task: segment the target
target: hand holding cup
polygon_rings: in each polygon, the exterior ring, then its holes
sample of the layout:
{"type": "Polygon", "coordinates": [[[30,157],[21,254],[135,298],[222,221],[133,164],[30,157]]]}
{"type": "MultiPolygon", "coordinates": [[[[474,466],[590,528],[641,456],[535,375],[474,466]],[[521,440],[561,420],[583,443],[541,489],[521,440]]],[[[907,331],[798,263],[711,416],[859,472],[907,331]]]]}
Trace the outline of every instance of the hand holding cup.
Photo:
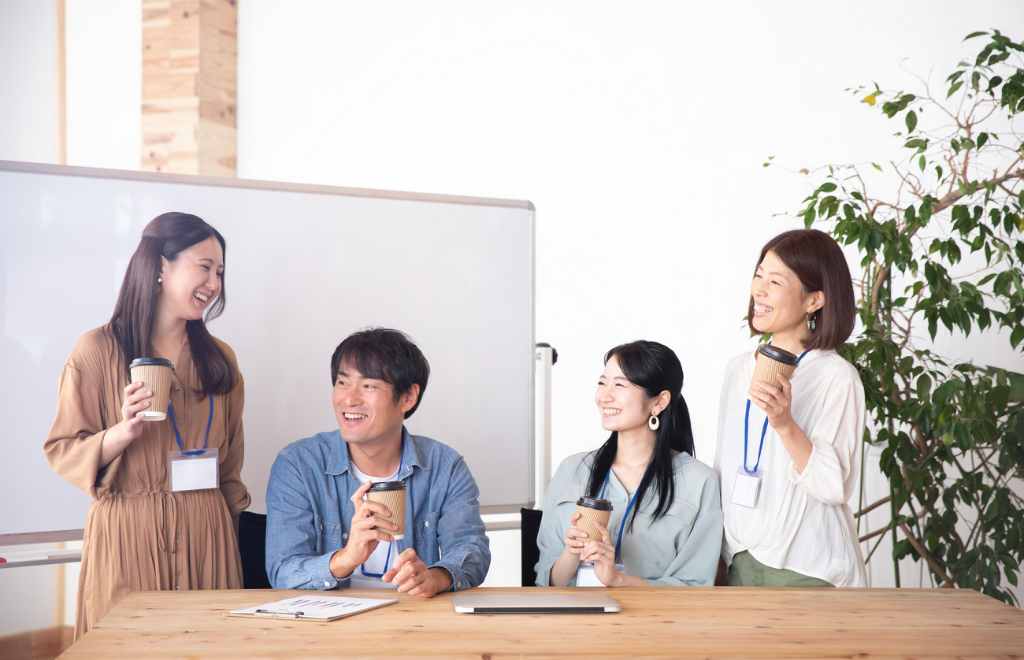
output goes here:
{"type": "Polygon", "coordinates": [[[600,522],[596,522],[595,525],[601,537],[586,545],[581,554],[581,560],[585,562],[593,562],[596,575],[604,586],[618,586],[618,579],[620,575],[615,564],[615,547],[611,543],[610,534],[606,526],[600,522]]]}
{"type": "Polygon", "coordinates": [[[153,396],[153,392],[144,389],[144,384],[141,380],[130,384],[124,388],[124,397],[121,409],[122,417],[121,425],[127,433],[130,441],[138,438],[142,433],[146,419],[142,413],[152,405],[149,399],[153,396]]]}
{"type": "Polygon", "coordinates": [[[391,513],[383,504],[362,499],[373,483],[368,481],[361,485],[351,498],[355,508],[349,530],[349,537],[346,545],[332,556],[329,569],[337,577],[346,577],[360,565],[366,562],[381,541],[390,542],[392,537],[376,528],[397,529],[397,525],[373,515],[388,517],[391,513]]]}

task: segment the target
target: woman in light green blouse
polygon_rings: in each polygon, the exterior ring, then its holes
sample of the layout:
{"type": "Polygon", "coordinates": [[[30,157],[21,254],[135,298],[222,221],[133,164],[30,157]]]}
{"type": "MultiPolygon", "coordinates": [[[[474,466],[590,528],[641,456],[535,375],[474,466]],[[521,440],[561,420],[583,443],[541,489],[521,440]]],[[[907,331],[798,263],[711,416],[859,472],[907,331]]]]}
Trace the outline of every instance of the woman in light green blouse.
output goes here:
{"type": "Polygon", "coordinates": [[[604,429],[612,432],[608,440],[595,451],[574,455],[563,461],[548,487],[538,541],[540,560],[536,566],[537,586],[585,585],[602,586],[711,586],[714,582],[724,532],[718,480],[712,469],[694,459],[693,438],[687,406],[682,396],[683,372],[676,354],[662,344],[647,341],[638,341],[613,348],[605,357],[605,369],[599,380],[595,400],[604,429]],[[591,539],[574,526],[578,519],[577,500],[582,496],[606,499],[614,504],[608,527],[599,526],[601,538],[591,539]]]}

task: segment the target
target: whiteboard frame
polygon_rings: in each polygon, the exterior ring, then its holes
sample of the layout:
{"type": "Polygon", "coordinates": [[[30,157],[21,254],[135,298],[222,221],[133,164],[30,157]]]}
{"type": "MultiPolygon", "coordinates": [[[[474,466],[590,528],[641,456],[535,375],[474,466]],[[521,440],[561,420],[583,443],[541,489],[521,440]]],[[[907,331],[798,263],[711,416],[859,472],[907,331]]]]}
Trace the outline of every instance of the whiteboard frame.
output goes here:
{"type": "MultiPolygon", "coordinates": [[[[530,345],[536,346],[536,210],[531,201],[344,187],[182,174],[137,171],[0,160],[0,171],[19,173],[45,174],[74,177],[123,180],[165,184],[247,189],[367,198],[523,209],[530,213],[530,275],[530,345]]],[[[532,468],[536,460],[536,443],[535,424],[537,412],[532,405],[529,412],[528,464],[530,467],[527,492],[531,498],[536,489],[537,476],[532,468]]],[[[520,508],[534,508],[536,503],[530,499],[526,502],[504,505],[480,506],[481,515],[519,513],[520,508]]],[[[534,402],[536,392],[535,371],[531,365],[529,401],[534,402]]],[[[0,539],[9,543],[21,534],[0,534],[0,539]]],[[[38,534],[75,534],[80,530],[69,530],[64,532],[38,532],[38,534]]]]}

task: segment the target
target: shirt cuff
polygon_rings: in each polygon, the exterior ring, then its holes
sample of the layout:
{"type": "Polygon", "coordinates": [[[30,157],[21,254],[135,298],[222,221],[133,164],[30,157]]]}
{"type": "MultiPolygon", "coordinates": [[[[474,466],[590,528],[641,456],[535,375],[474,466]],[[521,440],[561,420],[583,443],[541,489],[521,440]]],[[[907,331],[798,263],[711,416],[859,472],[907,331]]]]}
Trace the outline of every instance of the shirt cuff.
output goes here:
{"type": "Polygon", "coordinates": [[[796,485],[801,485],[807,480],[808,476],[813,473],[820,453],[816,445],[812,443],[812,450],[807,462],[802,472],[797,470],[795,465],[791,466],[789,473],[789,478],[792,483],[796,485]]]}
{"type": "Polygon", "coordinates": [[[331,552],[316,559],[312,564],[310,572],[310,580],[314,588],[318,590],[329,590],[338,588],[340,586],[348,586],[350,575],[343,578],[337,578],[330,572],[330,562],[335,552],[331,552]]]}
{"type": "Polygon", "coordinates": [[[446,591],[452,592],[470,588],[470,584],[465,574],[460,568],[450,564],[442,562],[438,562],[428,567],[428,569],[435,568],[441,568],[447,570],[451,576],[452,580],[450,587],[446,591]]]}

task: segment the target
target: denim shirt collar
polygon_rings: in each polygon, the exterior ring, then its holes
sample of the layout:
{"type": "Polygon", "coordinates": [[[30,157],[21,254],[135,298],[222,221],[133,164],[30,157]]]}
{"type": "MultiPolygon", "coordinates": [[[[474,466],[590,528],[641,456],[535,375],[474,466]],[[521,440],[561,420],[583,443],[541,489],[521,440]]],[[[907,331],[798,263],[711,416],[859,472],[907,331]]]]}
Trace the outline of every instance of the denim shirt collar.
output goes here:
{"type": "MultiPolygon", "coordinates": [[[[414,466],[419,467],[423,470],[429,470],[430,466],[425,456],[421,453],[420,448],[413,440],[411,435],[403,424],[402,431],[402,444],[404,449],[398,479],[403,480],[412,475],[414,466]]],[[[350,470],[350,459],[346,441],[340,436],[340,429],[334,432],[331,441],[331,451],[326,468],[326,474],[333,475],[340,475],[350,470]]]]}

